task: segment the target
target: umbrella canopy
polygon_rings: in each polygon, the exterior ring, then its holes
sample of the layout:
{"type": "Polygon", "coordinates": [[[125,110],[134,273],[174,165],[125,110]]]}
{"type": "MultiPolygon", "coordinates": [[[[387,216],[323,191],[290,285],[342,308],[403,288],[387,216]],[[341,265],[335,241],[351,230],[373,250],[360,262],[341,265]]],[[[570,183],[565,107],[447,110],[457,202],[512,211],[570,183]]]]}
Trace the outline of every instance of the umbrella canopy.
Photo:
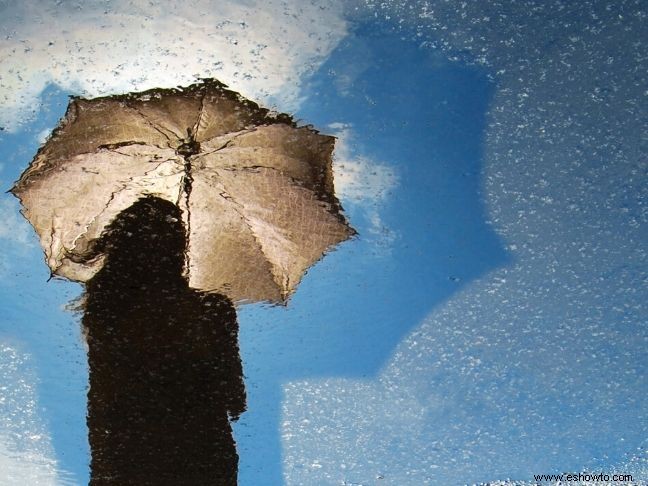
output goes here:
{"type": "Polygon", "coordinates": [[[231,91],[216,80],[206,80],[186,88],[150,90],[140,93],[91,99],[72,98],[64,118],[10,191],[22,201],[23,213],[38,233],[51,273],[82,283],[93,277],[106,259],[97,243],[116,216],[142,198],[152,196],[168,200],[180,208],[188,239],[185,272],[191,288],[222,293],[235,302],[267,301],[282,304],[294,290],[307,269],[328,249],[354,235],[334,194],[331,158],[335,140],[308,127],[297,127],[289,115],[273,113],[231,91]]]}

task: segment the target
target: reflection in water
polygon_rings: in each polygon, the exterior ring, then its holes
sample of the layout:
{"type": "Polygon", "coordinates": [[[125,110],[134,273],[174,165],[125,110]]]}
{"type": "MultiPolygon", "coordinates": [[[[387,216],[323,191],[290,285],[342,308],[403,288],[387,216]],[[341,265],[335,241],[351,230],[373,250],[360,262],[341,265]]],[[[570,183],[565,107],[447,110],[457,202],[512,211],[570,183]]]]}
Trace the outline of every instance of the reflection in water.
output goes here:
{"type": "Polygon", "coordinates": [[[178,207],[161,199],[149,197],[141,200],[120,214],[100,243],[107,256],[106,266],[87,284],[87,300],[83,322],[87,332],[89,348],[90,387],[88,395],[88,422],[91,451],[91,485],[236,485],[238,460],[230,424],[245,410],[245,394],[238,345],[238,326],[234,308],[228,298],[222,295],[201,293],[190,289],[182,275],[185,251],[185,234],[178,207]]]}

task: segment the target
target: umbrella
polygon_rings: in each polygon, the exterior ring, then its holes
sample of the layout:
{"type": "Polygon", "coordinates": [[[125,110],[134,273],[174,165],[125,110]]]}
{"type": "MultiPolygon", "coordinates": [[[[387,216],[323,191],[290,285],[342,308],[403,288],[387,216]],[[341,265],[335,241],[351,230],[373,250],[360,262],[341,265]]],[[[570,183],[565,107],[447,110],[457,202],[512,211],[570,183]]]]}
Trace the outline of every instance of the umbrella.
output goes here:
{"type": "Polygon", "coordinates": [[[10,192],[21,200],[24,214],[37,232],[52,274],[85,283],[103,267],[105,256],[98,242],[108,226],[118,215],[142,198],[154,196],[171,202],[180,208],[187,238],[184,273],[192,289],[222,293],[235,302],[265,301],[284,304],[305,273],[327,250],[354,235],[334,194],[331,158],[335,140],[307,126],[298,127],[289,115],[273,113],[229,90],[217,80],[204,80],[187,88],[155,89],[139,93],[90,99],[72,97],[64,117],[10,192]]]}

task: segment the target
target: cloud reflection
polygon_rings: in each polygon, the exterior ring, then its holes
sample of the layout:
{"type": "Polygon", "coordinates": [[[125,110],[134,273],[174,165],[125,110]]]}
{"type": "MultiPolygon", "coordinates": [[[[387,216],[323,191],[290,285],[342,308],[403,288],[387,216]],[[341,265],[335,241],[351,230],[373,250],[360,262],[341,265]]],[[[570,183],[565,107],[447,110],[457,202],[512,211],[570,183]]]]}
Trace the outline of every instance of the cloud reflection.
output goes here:
{"type": "Polygon", "coordinates": [[[1,24],[0,56],[3,66],[0,81],[0,126],[15,131],[20,124],[35,117],[37,97],[51,82],[68,91],[88,97],[189,84],[202,77],[216,77],[248,97],[269,105],[280,102],[282,111],[292,111],[299,103],[300,82],[320,64],[345,34],[346,26],[336,2],[261,1],[255,0],[247,2],[200,0],[189,2],[152,2],[119,0],[110,4],[103,2],[86,2],[76,5],[38,1],[5,6],[1,24]]]}
{"type": "Polygon", "coordinates": [[[0,480],[5,484],[30,484],[48,486],[72,484],[66,480],[66,476],[59,468],[54,456],[51,442],[47,434],[45,426],[40,418],[36,397],[35,379],[30,370],[30,357],[12,346],[0,342],[0,480]]]}

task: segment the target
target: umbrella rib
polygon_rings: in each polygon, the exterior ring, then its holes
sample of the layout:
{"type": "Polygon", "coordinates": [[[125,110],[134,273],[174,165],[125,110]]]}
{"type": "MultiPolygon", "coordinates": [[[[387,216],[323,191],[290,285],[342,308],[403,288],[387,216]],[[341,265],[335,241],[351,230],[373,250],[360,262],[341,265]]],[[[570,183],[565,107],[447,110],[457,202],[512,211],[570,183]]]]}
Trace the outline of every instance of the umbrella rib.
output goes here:
{"type": "Polygon", "coordinates": [[[130,109],[136,113],[152,128],[162,135],[167,139],[169,148],[171,148],[172,139],[169,136],[164,128],[156,124],[152,121],[137,108],[130,106],[126,107],[130,109]]]}
{"type": "Polygon", "coordinates": [[[214,153],[222,150],[228,147],[233,141],[235,137],[226,142],[221,146],[213,150],[208,152],[204,152],[199,155],[201,156],[210,155],[214,153]]]}
{"type": "Polygon", "coordinates": [[[202,121],[204,113],[205,104],[205,100],[207,95],[206,91],[204,91],[201,98],[201,103],[197,119],[191,131],[191,138],[195,140],[198,132],[199,128],[202,128],[202,121]]]}
{"type": "MultiPolygon", "coordinates": [[[[101,147],[106,150],[112,153],[122,156],[133,157],[139,157],[143,154],[136,154],[138,153],[131,154],[117,150],[122,147],[130,147],[136,145],[141,145],[145,147],[155,147],[161,150],[168,150],[169,148],[162,147],[155,145],[151,145],[141,142],[134,142],[130,144],[121,145],[115,148],[109,147],[101,147]]],[[[173,157],[164,157],[154,153],[153,156],[153,160],[149,159],[149,162],[158,162],[162,163],[174,160],[173,157]],[[159,160],[163,158],[165,160],[159,160]]]]}
{"type": "MultiPolygon", "coordinates": [[[[183,167],[184,171],[184,176],[182,182],[180,194],[184,193],[187,213],[186,234],[190,236],[191,234],[191,219],[190,198],[192,189],[193,179],[191,172],[192,169],[191,162],[187,156],[183,167]]],[[[185,251],[185,264],[187,269],[190,269],[190,264],[191,264],[189,251],[185,251]]]]}
{"type": "MultiPolygon", "coordinates": [[[[219,147],[210,151],[201,152],[200,155],[201,156],[209,155],[224,149],[226,148],[233,142],[238,138],[251,132],[256,131],[253,129],[246,129],[232,135],[232,137],[219,147]]],[[[201,142],[204,144],[208,142],[214,138],[201,142]]],[[[213,137],[216,138],[218,137],[213,137]]]]}
{"type": "MultiPolygon", "coordinates": [[[[109,149],[110,152],[125,156],[131,157],[135,157],[137,155],[133,154],[130,154],[122,152],[116,149],[109,149]]],[[[138,143],[136,143],[132,145],[136,145],[138,143]]]]}
{"type": "MultiPolygon", "coordinates": [[[[136,140],[127,140],[129,141],[124,141],[116,143],[99,145],[97,148],[98,150],[105,149],[117,152],[118,153],[116,149],[123,147],[135,145],[150,145],[145,142],[140,141],[136,140]]],[[[122,154],[125,155],[130,155],[128,154],[122,154]]]]}
{"type": "MultiPolygon", "coordinates": [[[[231,202],[232,208],[241,219],[243,223],[248,229],[266,259],[267,260],[261,241],[254,231],[252,227],[248,222],[245,216],[242,211],[237,208],[244,208],[244,206],[238,202],[236,200],[232,195],[228,193],[229,197],[225,197],[221,192],[220,196],[224,199],[231,202]]],[[[272,271],[272,264],[270,264],[271,268],[269,272],[272,280],[276,285],[281,286],[281,283],[276,280],[275,275],[272,271]]],[[[218,174],[218,170],[214,168],[214,172],[218,174]]],[[[221,183],[222,187],[225,189],[225,185],[221,183]]]]}
{"type": "MultiPolygon", "coordinates": [[[[57,256],[54,256],[54,236],[56,232],[55,225],[54,227],[54,222],[52,219],[52,222],[50,230],[50,255],[56,257],[54,258],[58,259],[57,256]]],[[[60,264],[58,264],[57,268],[52,271],[55,272],[60,266],[60,264]]]]}
{"type": "Polygon", "coordinates": [[[201,168],[201,171],[211,171],[218,172],[218,170],[226,170],[230,171],[256,169],[265,169],[270,170],[289,180],[295,186],[303,188],[312,192],[316,195],[319,202],[326,206],[327,209],[330,213],[335,207],[328,201],[321,199],[320,192],[320,188],[314,187],[310,187],[306,181],[293,177],[278,168],[270,166],[258,165],[250,165],[248,166],[238,166],[222,167],[218,169],[207,167],[201,168]]]}
{"type": "Polygon", "coordinates": [[[146,147],[155,147],[164,151],[167,148],[154,145],[148,144],[144,142],[136,141],[130,141],[117,144],[106,145],[98,147],[101,150],[106,150],[112,153],[117,154],[123,156],[132,157],[136,157],[140,154],[131,154],[117,150],[123,147],[130,147],[134,146],[139,145],[146,147]]]}

